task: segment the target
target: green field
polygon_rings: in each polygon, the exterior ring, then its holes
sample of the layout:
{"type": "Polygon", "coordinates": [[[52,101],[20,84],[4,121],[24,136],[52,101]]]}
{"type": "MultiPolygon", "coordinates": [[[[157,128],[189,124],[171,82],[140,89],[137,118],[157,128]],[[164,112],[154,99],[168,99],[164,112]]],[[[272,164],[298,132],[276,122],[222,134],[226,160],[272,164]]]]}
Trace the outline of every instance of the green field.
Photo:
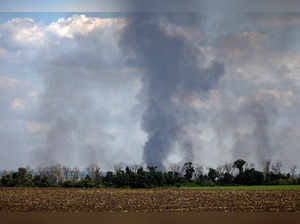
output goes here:
{"type": "Polygon", "coordinates": [[[203,186],[205,187],[199,186],[183,186],[178,189],[195,190],[300,190],[300,185],[276,185],[274,186],[217,186],[209,187],[203,186]]]}

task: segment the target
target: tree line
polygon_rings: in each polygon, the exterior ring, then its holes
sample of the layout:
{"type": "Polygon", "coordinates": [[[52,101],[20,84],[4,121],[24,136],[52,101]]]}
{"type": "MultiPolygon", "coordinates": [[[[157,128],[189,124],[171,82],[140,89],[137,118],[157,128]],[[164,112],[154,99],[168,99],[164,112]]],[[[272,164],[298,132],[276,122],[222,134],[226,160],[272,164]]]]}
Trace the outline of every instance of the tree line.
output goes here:
{"type": "Polygon", "coordinates": [[[201,186],[211,186],[264,185],[293,185],[300,184],[300,176],[297,172],[297,166],[292,166],[287,173],[282,172],[282,162],[276,162],[266,161],[262,171],[255,169],[253,164],[248,164],[245,160],[239,159],[232,163],[228,163],[215,169],[210,167],[206,172],[203,166],[196,166],[191,162],[186,162],[183,166],[175,165],[170,166],[168,170],[164,171],[159,170],[154,166],[149,166],[145,168],[142,166],[137,166],[115,167],[114,171],[102,172],[99,166],[95,165],[91,165],[83,171],[77,168],[71,168],[64,166],[58,165],[40,168],[33,170],[29,168],[19,168],[16,172],[1,171],[0,186],[5,187],[64,187],[69,188],[73,187],[88,188],[106,187],[123,188],[143,188],[170,187],[174,186],[178,187],[186,185],[190,186],[194,185],[201,186]]]}

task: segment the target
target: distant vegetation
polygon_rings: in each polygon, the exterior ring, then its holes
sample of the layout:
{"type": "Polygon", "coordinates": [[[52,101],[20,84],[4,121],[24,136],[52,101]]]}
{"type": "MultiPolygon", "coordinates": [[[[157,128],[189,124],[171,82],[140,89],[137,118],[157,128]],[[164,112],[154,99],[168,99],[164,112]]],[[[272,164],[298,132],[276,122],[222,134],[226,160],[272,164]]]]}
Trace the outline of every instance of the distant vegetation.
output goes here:
{"type": "Polygon", "coordinates": [[[290,167],[290,171],[286,173],[282,172],[282,165],[280,162],[272,163],[266,160],[264,169],[261,171],[255,169],[254,165],[250,165],[245,161],[240,159],[231,164],[226,164],[215,169],[210,167],[206,173],[202,166],[195,166],[190,162],[186,163],[181,167],[177,165],[173,165],[167,171],[159,171],[156,167],[152,166],[145,168],[141,166],[128,166],[124,168],[116,167],[114,171],[102,172],[100,168],[96,165],[89,166],[85,171],[81,171],[77,168],[71,168],[59,165],[32,170],[29,168],[20,168],[15,172],[2,171],[0,182],[0,186],[5,187],[71,187],[90,188],[103,187],[126,188],[144,188],[167,187],[187,187],[196,189],[200,187],[211,186],[250,186],[273,185],[295,185],[300,184],[300,176],[296,174],[297,166],[290,167]]]}

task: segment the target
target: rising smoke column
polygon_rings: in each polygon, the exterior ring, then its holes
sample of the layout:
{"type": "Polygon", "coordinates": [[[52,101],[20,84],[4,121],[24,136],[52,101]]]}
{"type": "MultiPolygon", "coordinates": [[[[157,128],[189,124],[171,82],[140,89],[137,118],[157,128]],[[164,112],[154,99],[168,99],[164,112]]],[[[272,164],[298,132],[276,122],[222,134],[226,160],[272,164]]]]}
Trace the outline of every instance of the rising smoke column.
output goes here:
{"type": "MultiPolygon", "coordinates": [[[[184,106],[184,102],[179,102],[175,99],[185,99],[190,96],[196,94],[205,96],[210,90],[214,88],[224,73],[224,66],[217,62],[212,62],[209,67],[204,68],[198,60],[202,53],[196,49],[182,35],[175,33],[171,34],[166,31],[159,21],[153,17],[148,17],[139,16],[131,20],[124,31],[123,37],[120,43],[124,49],[133,52],[134,56],[134,63],[136,63],[144,69],[144,73],[142,79],[142,89],[139,97],[140,101],[145,107],[142,119],[142,128],[148,135],[148,139],[144,146],[144,160],[147,165],[157,165],[159,169],[163,169],[163,164],[177,144],[183,143],[182,135],[183,127],[191,123],[198,121],[191,108],[184,106]]],[[[186,151],[189,155],[187,159],[192,159],[191,149],[181,148],[182,152],[186,151]]],[[[185,146],[191,145],[184,142],[185,146]]]]}
{"type": "Polygon", "coordinates": [[[272,143],[272,122],[274,125],[274,120],[277,115],[277,110],[274,105],[259,101],[252,100],[250,99],[241,107],[235,116],[237,118],[239,118],[239,122],[242,122],[242,120],[249,120],[253,126],[251,131],[247,134],[241,135],[238,133],[235,134],[236,143],[233,146],[233,154],[234,158],[243,158],[247,159],[250,157],[254,157],[257,162],[257,165],[262,166],[264,162],[271,159],[273,154],[276,152],[276,147],[272,143]]]}
{"type": "Polygon", "coordinates": [[[130,105],[126,98],[130,98],[130,91],[125,87],[135,80],[129,77],[124,78],[126,74],[124,71],[122,61],[117,46],[118,31],[122,28],[123,20],[113,19],[103,19],[99,17],[88,17],[84,15],[74,15],[66,19],[61,19],[47,26],[45,35],[49,36],[49,47],[41,49],[38,70],[44,89],[39,98],[39,107],[36,114],[36,121],[45,125],[44,130],[35,134],[35,139],[33,150],[33,164],[44,166],[59,164],[69,165],[86,166],[93,164],[98,164],[105,168],[111,168],[120,158],[124,159],[126,155],[121,156],[121,152],[116,156],[112,153],[116,147],[117,135],[113,130],[119,130],[120,126],[112,124],[115,120],[120,120],[127,124],[121,115],[112,113],[119,101],[130,105]],[[69,31],[61,34],[60,30],[69,31]]]}

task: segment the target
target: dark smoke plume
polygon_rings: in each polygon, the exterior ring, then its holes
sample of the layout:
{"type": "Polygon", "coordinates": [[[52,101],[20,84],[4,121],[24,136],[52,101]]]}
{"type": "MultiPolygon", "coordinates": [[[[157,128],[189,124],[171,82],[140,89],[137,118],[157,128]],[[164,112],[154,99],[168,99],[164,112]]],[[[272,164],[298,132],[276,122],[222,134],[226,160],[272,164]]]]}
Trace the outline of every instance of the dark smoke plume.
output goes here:
{"type": "MultiPolygon", "coordinates": [[[[182,135],[183,127],[192,122],[198,122],[193,110],[185,106],[183,102],[176,102],[176,98],[184,99],[189,96],[197,94],[205,96],[217,83],[224,73],[224,65],[213,61],[210,67],[204,68],[198,60],[201,55],[201,51],[196,50],[191,43],[188,43],[182,35],[176,33],[172,34],[168,33],[162,26],[158,19],[151,18],[153,19],[142,17],[135,18],[130,21],[124,32],[121,42],[121,46],[125,49],[133,52],[135,56],[135,62],[142,66],[145,72],[142,78],[142,89],[140,95],[140,102],[145,105],[145,110],[143,115],[142,128],[148,135],[148,140],[144,146],[144,160],[147,165],[154,165],[161,169],[165,166],[163,164],[174,148],[176,143],[179,145],[183,143],[182,135]]],[[[192,157],[191,149],[186,149],[182,148],[181,151],[187,150],[188,154],[192,157]]],[[[191,145],[184,142],[185,147],[191,145]]]]}

